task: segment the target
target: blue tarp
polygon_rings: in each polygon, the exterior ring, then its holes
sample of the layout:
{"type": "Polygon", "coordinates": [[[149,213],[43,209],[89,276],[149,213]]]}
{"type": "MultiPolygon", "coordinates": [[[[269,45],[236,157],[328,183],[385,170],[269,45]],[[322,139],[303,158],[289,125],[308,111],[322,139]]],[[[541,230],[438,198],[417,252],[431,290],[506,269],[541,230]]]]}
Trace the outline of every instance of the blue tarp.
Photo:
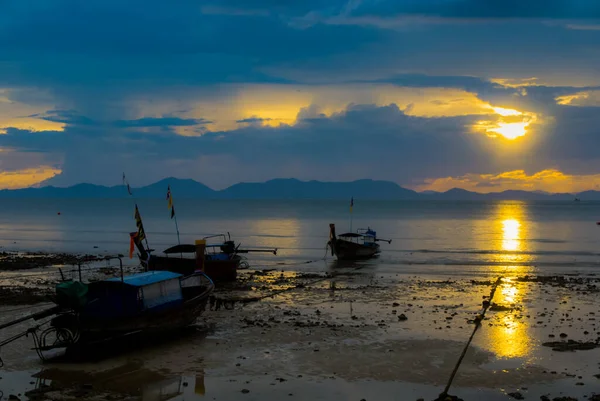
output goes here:
{"type": "MultiPolygon", "coordinates": [[[[153,271],[149,272],[134,274],[123,277],[123,282],[128,285],[136,287],[142,287],[163,281],[170,280],[176,278],[182,277],[182,275],[168,271],[153,271]]],[[[106,281],[117,282],[121,281],[121,277],[117,277],[105,280],[106,281]]]]}

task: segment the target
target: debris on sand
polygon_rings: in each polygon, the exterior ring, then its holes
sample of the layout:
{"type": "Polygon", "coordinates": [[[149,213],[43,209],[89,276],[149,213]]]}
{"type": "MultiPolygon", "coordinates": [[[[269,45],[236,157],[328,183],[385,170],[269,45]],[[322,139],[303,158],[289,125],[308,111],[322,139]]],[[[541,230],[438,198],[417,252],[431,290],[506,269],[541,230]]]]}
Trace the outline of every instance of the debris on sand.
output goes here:
{"type": "MultiPolygon", "coordinates": [[[[77,255],[64,253],[53,254],[41,253],[24,253],[0,252],[0,270],[11,271],[41,268],[58,265],[74,265],[81,261],[82,257],[77,255]]],[[[90,258],[94,257],[90,255],[84,255],[83,259],[90,258]]]]}
{"type": "Polygon", "coordinates": [[[594,349],[600,347],[600,345],[594,342],[581,342],[573,340],[566,341],[562,341],[546,342],[541,345],[548,347],[551,347],[553,351],[561,352],[583,350],[589,350],[594,349]]]}
{"type": "Polygon", "coordinates": [[[42,288],[16,287],[17,286],[0,286],[0,297],[4,305],[26,305],[44,302],[48,302],[53,293],[50,289],[42,288]]]}

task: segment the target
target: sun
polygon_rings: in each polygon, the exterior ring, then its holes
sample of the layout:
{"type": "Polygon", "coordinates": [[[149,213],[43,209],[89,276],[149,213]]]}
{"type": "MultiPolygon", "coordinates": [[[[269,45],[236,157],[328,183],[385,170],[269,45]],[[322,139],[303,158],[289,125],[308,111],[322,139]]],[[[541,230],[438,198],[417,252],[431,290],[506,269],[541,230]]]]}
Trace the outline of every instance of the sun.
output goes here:
{"type": "Polygon", "coordinates": [[[530,124],[536,120],[536,115],[532,113],[517,111],[519,110],[490,106],[489,107],[493,112],[495,114],[499,116],[496,121],[479,121],[475,126],[476,131],[484,132],[493,137],[500,135],[506,139],[513,140],[524,136],[527,134],[530,124]]]}
{"type": "Polygon", "coordinates": [[[494,132],[503,136],[508,139],[513,140],[520,137],[525,136],[527,127],[529,124],[529,122],[505,123],[498,123],[498,127],[489,129],[490,132],[494,132]]]}

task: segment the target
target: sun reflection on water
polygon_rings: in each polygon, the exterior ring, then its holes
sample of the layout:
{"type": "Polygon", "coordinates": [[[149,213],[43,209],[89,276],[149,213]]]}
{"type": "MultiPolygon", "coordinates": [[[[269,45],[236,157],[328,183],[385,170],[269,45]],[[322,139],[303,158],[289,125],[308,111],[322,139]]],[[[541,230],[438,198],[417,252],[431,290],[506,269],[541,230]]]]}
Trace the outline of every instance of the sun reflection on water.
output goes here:
{"type": "Polygon", "coordinates": [[[525,357],[531,352],[532,344],[528,326],[521,319],[524,313],[523,294],[518,282],[511,275],[525,272],[527,267],[523,265],[529,261],[527,238],[527,207],[525,203],[498,203],[496,213],[499,238],[496,245],[499,252],[496,257],[496,262],[508,264],[502,267],[499,273],[503,274],[502,282],[495,292],[492,303],[500,307],[496,309],[492,308],[487,316],[492,325],[485,328],[487,345],[499,358],[520,358],[525,357]]]}
{"type": "Polygon", "coordinates": [[[512,203],[500,203],[497,205],[496,218],[498,230],[500,235],[496,248],[500,251],[497,255],[495,262],[511,264],[524,263],[529,261],[528,248],[526,238],[527,234],[526,219],[527,210],[526,204],[518,202],[512,203]]]}
{"type": "Polygon", "coordinates": [[[495,294],[493,303],[502,307],[510,308],[510,310],[492,311],[489,316],[492,326],[486,327],[490,349],[499,357],[504,358],[515,358],[524,357],[528,355],[532,347],[532,340],[529,334],[527,325],[522,321],[521,317],[523,314],[523,295],[515,281],[510,278],[505,278],[495,294]]]}
{"type": "Polygon", "coordinates": [[[508,251],[516,251],[520,250],[521,243],[520,242],[520,222],[515,219],[507,219],[502,221],[503,228],[502,249],[508,251]]]}

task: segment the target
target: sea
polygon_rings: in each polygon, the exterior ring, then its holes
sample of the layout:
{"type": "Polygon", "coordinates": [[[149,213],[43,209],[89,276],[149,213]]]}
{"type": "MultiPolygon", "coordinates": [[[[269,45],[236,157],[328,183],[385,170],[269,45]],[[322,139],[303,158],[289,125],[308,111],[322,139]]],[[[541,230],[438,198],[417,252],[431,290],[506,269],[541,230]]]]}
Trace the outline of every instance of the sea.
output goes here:
{"type": "MultiPolygon", "coordinates": [[[[250,267],[301,270],[323,270],[331,267],[335,260],[326,249],[330,223],[335,223],[338,234],[366,227],[376,230],[378,238],[391,240],[390,244],[381,242],[381,256],[365,263],[378,271],[455,276],[460,275],[493,274],[508,269],[527,274],[581,273],[592,274],[600,271],[600,225],[600,202],[548,201],[362,201],[357,199],[351,212],[349,201],[327,200],[175,200],[175,216],[172,220],[166,200],[148,199],[1,199],[0,204],[0,251],[67,252],[103,255],[123,254],[130,264],[138,260],[128,260],[129,233],[137,230],[134,216],[135,204],[139,208],[150,248],[159,253],[178,242],[185,244],[212,235],[225,234],[246,249],[277,249],[277,253],[252,253],[247,255],[250,267]]],[[[219,244],[223,239],[216,237],[208,240],[208,244],[219,244]]]]}

